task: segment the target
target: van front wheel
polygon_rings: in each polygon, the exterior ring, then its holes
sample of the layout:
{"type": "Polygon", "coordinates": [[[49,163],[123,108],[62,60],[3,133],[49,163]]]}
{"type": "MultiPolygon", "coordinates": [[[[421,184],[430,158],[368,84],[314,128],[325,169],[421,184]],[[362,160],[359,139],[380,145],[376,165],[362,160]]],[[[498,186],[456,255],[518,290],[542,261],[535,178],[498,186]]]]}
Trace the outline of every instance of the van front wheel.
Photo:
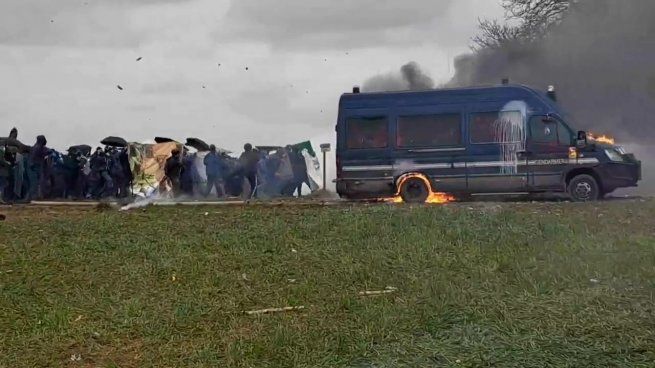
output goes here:
{"type": "Polygon", "coordinates": [[[589,175],[584,174],[578,175],[571,179],[568,186],[568,192],[572,200],[576,202],[580,202],[595,201],[601,199],[601,193],[599,185],[595,178],[589,175]]]}
{"type": "Polygon", "coordinates": [[[400,193],[401,197],[405,203],[425,203],[429,196],[430,190],[424,180],[420,178],[410,178],[405,181],[400,189],[400,193]]]}

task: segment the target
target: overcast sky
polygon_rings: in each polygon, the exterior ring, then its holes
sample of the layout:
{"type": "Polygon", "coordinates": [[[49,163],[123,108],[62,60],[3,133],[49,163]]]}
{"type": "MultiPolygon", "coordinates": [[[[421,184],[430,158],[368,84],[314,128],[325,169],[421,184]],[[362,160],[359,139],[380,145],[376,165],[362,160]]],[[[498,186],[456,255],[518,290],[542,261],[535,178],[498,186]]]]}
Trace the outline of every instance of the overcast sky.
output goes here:
{"type": "Polygon", "coordinates": [[[181,139],[194,135],[223,147],[237,151],[247,141],[257,144],[278,144],[295,143],[308,138],[318,140],[333,140],[339,95],[374,75],[394,71],[408,61],[415,60],[438,82],[447,81],[452,73],[452,57],[467,51],[479,18],[499,18],[503,11],[495,0],[1,0],[0,6],[0,126],[4,137],[15,124],[24,143],[32,144],[37,134],[45,134],[51,146],[62,149],[74,144],[95,144],[106,135],[118,135],[132,141],[145,141],[157,135],[181,139]]]}

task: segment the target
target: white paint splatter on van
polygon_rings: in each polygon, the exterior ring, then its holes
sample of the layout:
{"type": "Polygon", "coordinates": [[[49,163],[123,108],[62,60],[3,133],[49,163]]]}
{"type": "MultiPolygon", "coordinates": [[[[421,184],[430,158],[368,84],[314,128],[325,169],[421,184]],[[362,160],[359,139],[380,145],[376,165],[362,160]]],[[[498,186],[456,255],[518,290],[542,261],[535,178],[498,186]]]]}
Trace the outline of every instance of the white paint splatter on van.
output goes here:
{"type": "Polygon", "coordinates": [[[517,174],[519,161],[518,152],[525,150],[526,144],[526,125],[528,106],[524,101],[511,101],[504,106],[499,115],[498,119],[495,123],[495,140],[500,146],[500,161],[505,163],[500,169],[502,174],[512,175],[517,174]]]}

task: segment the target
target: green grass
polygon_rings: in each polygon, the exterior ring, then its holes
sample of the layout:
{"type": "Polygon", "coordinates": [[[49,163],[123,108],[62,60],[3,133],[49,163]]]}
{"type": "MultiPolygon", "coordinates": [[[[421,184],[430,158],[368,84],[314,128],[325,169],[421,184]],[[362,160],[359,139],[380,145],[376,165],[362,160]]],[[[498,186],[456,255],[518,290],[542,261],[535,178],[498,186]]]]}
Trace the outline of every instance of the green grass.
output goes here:
{"type": "Polygon", "coordinates": [[[150,208],[127,213],[73,209],[9,209],[7,222],[0,223],[0,367],[548,367],[655,367],[655,201],[628,201],[591,204],[550,203],[494,204],[463,204],[433,207],[373,206],[314,207],[150,208]],[[243,315],[245,310],[304,305],[304,311],[258,316],[243,315]],[[360,290],[381,290],[390,285],[399,289],[396,293],[370,299],[357,296],[360,290]],[[70,361],[78,353],[82,360],[70,361]]]}

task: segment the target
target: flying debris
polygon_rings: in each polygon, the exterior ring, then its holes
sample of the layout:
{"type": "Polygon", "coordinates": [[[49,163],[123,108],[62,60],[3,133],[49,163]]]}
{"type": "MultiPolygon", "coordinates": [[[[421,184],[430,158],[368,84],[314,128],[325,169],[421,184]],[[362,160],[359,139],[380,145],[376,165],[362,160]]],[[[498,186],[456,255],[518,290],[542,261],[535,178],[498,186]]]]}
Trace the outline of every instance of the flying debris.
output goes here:
{"type": "Polygon", "coordinates": [[[136,60],[137,62],[143,59],[141,58],[143,57],[138,57],[136,60]]]}
{"type": "Polygon", "coordinates": [[[248,71],[249,69],[249,67],[245,67],[245,70],[248,71]]]}
{"type": "Polygon", "coordinates": [[[121,85],[117,85],[117,88],[122,91],[124,89],[121,85]]]}

